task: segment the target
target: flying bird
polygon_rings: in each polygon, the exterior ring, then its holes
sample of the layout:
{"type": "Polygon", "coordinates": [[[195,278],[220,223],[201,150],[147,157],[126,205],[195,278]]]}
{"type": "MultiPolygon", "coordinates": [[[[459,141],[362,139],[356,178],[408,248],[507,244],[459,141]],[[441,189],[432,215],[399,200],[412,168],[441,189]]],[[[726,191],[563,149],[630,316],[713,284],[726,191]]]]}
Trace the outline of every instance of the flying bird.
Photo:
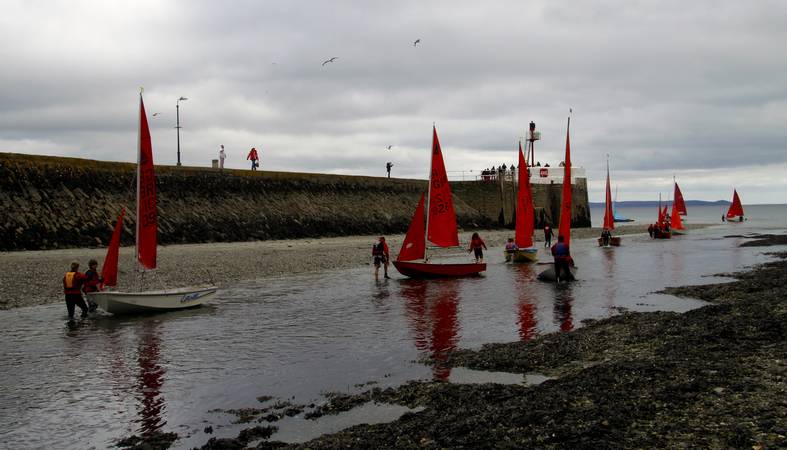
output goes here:
{"type": "Polygon", "coordinates": [[[421,39],[419,38],[415,40],[413,44],[414,47],[417,46],[418,43],[420,43],[421,39]]]}
{"type": "Polygon", "coordinates": [[[392,150],[390,149],[394,146],[392,145],[388,145],[387,148],[387,150],[392,150]]]}
{"type": "Polygon", "coordinates": [[[331,58],[327,60],[322,63],[322,66],[326,65],[327,63],[331,63],[335,61],[339,57],[331,57],[331,58]]]}
{"type": "Polygon", "coordinates": [[[154,116],[154,117],[160,114],[161,113],[155,112],[157,113],[153,113],[152,116],[154,116]]]}

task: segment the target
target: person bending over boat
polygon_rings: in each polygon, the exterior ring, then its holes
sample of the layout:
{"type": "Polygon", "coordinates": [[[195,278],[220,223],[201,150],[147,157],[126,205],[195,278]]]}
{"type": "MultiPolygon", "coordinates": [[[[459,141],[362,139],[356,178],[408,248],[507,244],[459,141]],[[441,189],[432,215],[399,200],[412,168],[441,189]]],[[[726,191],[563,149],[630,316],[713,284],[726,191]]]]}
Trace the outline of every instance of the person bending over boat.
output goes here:
{"type": "Polygon", "coordinates": [[[75,261],[71,263],[70,271],[64,275],[63,282],[65,298],[69,319],[71,322],[74,318],[75,307],[77,306],[82,310],[81,317],[86,317],[88,313],[88,308],[84,300],[82,292],[82,287],[86,279],[85,275],[78,271],[79,267],[79,263],[75,261]]]}
{"type": "MultiPolygon", "coordinates": [[[[97,262],[95,259],[91,259],[88,264],[90,268],[85,273],[85,280],[83,284],[83,292],[86,293],[96,292],[100,290],[99,285],[104,279],[99,274],[97,270],[97,262]]],[[[96,310],[98,305],[88,298],[87,302],[89,311],[92,312],[96,310]]]]}
{"type": "Polygon", "coordinates": [[[570,266],[572,262],[569,245],[564,242],[564,237],[559,234],[557,243],[551,247],[551,252],[554,258],[554,267],[556,284],[560,282],[561,276],[565,274],[565,280],[569,281],[573,279],[573,276],[570,271],[570,266]]]}
{"type": "Polygon", "coordinates": [[[377,244],[373,245],[372,250],[372,254],[374,258],[374,262],[375,272],[374,271],[375,278],[378,278],[379,269],[382,264],[384,268],[384,278],[390,278],[387,273],[389,260],[390,260],[389,249],[387,245],[383,236],[380,236],[377,244]]]}
{"type": "Polygon", "coordinates": [[[472,235],[470,243],[467,253],[474,252],[474,255],[476,263],[483,263],[483,250],[487,248],[483,240],[476,231],[472,235]]]}

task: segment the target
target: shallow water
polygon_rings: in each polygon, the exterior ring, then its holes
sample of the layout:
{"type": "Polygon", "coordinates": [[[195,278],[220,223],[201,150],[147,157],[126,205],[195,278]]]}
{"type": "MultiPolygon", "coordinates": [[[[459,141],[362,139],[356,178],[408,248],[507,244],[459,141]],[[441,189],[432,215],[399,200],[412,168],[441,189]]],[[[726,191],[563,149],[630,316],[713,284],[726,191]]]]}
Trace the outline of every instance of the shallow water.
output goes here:
{"type": "MultiPolygon", "coordinates": [[[[448,351],[457,347],[476,348],[485,343],[532,339],[541,334],[578,328],[584,319],[609,317],[623,308],[636,311],[684,311],[703,304],[698,301],[651,293],[668,286],[719,282],[712,274],[735,271],[768,259],[761,248],[737,248],[742,239],[722,236],[759,230],[754,223],[747,223],[694,230],[691,234],[666,241],[653,241],[645,235],[623,236],[623,247],[603,250],[589,240],[571,242],[580,281],[562,288],[534,280],[542,265],[505,265],[499,247],[487,254],[488,270],[484,276],[464,279],[420,281],[401,278],[392,267],[393,280],[374,281],[369,267],[277,278],[258,279],[220,290],[212,305],[189,311],[130,318],[94,317],[82,321],[72,328],[66,326],[66,311],[62,304],[0,311],[5,326],[0,332],[3,345],[0,357],[0,446],[8,448],[52,447],[61,448],[105,448],[121,437],[155,430],[174,431],[184,437],[175,447],[184,448],[204,443],[210,437],[201,430],[212,423],[218,436],[235,436],[241,429],[258,424],[231,424],[233,417],[211,410],[260,406],[255,397],[266,394],[297,404],[320,403],[325,392],[358,392],[375,386],[387,387],[415,379],[451,379],[451,369],[439,363],[448,351]],[[438,362],[433,368],[416,361],[431,356],[438,362]]],[[[330,431],[365,420],[390,420],[403,411],[370,407],[370,411],[329,421],[330,431]]],[[[281,439],[311,436],[319,426],[303,420],[302,415],[282,420],[281,439]]],[[[541,260],[549,261],[547,253],[541,249],[541,260]]]]}

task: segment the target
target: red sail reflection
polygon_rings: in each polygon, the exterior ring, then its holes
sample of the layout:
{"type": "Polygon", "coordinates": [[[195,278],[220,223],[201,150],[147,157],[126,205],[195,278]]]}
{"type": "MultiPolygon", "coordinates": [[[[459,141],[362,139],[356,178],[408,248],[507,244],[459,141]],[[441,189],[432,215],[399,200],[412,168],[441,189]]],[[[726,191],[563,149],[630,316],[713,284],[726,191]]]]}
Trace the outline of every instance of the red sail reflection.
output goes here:
{"type": "Polygon", "coordinates": [[[561,287],[556,291],[555,300],[553,307],[553,316],[561,331],[570,331],[573,329],[572,306],[574,300],[570,286],[565,287],[561,287]]]}
{"type": "Polygon", "coordinates": [[[515,280],[515,286],[518,297],[517,316],[518,333],[521,341],[527,341],[533,338],[537,333],[537,322],[536,315],[537,309],[532,298],[532,290],[530,285],[533,281],[535,276],[533,269],[530,265],[516,265],[511,268],[516,269],[515,280]]]}
{"type": "Polygon", "coordinates": [[[456,349],[458,343],[460,327],[458,320],[458,297],[457,280],[432,281],[412,280],[406,283],[402,283],[402,296],[406,301],[406,315],[409,321],[416,348],[425,356],[433,359],[433,378],[437,380],[446,380],[450,376],[451,368],[447,361],[450,353],[456,349]]]}
{"type": "Polygon", "coordinates": [[[138,359],[139,369],[136,386],[138,390],[137,398],[139,402],[138,410],[139,416],[138,420],[141,424],[140,430],[143,435],[148,435],[158,430],[166,424],[162,417],[165,409],[165,400],[161,394],[161,390],[164,380],[166,369],[159,364],[160,354],[160,338],[155,329],[155,325],[146,326],[140,338],[138,349],[138,359]]]}

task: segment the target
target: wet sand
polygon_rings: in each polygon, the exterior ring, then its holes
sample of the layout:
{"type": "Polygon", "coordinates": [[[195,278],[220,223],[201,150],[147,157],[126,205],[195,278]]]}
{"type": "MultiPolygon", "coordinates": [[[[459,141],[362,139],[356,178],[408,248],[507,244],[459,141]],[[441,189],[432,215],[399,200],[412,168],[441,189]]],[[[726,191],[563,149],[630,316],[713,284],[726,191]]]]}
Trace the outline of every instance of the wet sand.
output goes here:
{"type": "MultiPolygon", "coordinates": [[[[371,247],[378,236],[350,236],[332,238],[177,245],[158,247],[159,269],[146,277],[139,285],[135,286],[133,247],[121,247],[120,258],[119,289],[154,289],[211,284],[226,288],[239,281],[270,277],[282,277],[311,271],[332,270],[368,266],[372,271],[371,247]]],[[[105,248],[39,251],[0,252],[0,309],[62,302],[62,277],[73,260],[80,262],[80,271],[86,271],[89,258],[98,259],[100,269],[106,253],[105,248]]],[[[503,248],[506,238],[513,237],[513,230],[482,230],[481,234],[490,249],[503,248]]],[[[579,239],[600,236],[600,230],[596,228],[572,229],[572,238],[579,239]]],[[[393,257],[398,253],[404,234],[386,237],[393,257]]],[[[615,234],[646,233],[646,226],[639,225],[620,226],[615,234]]],[[[471,232],[464,231],[459,234],[463,245],[467,245],[471,232]]],[[[536,229],[535,241],[543,243],[543,233],[536,229]]],[[[698,228],[704,225],[694,225],[689,228],[698,228]]]]}
{"type": "MultiPolygon", "coordinates": [[[[536,386],[489,384],[471,385],[440,382],[413,382],[397,388],[372,389],[357,395],[336,395],[319,412],[333,414],[370,400],[423,408],[419,413],[408,413],[392,423],[358,426],[302,444],[285,446],[289,448],[668,448],[785,448],[787,444],[787,324],[787,253],[779,253],[778,260],[732,276],[738,281],[710,285],[667,288],[665,293],[704,299],[712,304],[683,314],[662,312],[624,314],[599,321],[591,321],[575,331],[542,336],[527,342],[486,345],[477,351],[463,350],[453,353],[451,364],[482,370],[522,373],[539,372],[556,377],[536,386]]],[[[254,442],[242,435],[235,439],[211,439],[204,448],[240,448],[254,442]]],[[[255,448],[275,448],[284,443],[263,441],[255,448]]],[[[763,245],[782,243],[784,238],[764,238],[763,245]]]]}

